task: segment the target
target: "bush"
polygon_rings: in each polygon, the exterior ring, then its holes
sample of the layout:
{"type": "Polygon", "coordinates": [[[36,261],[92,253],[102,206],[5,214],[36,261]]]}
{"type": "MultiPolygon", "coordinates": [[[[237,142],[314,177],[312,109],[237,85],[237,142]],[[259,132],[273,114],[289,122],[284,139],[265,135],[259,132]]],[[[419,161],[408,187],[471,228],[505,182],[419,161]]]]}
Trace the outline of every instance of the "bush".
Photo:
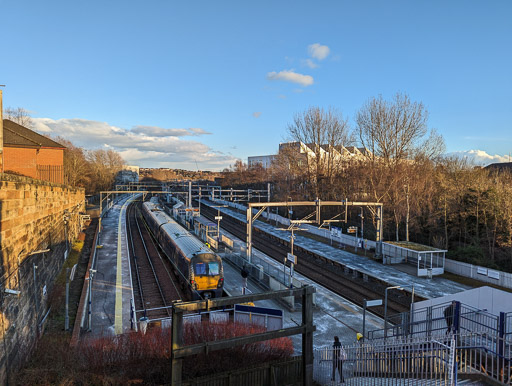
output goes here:
{"type": "MultiPolygon", "coordinates": [[[[171,329],[152,328],[144,335],[140,333],[133,333],[116,336],[85,340],[76,348],[69,348],[69,338],[60,334],[49,334],[43,337],[28,366],[18,374],[15,381],[16,385],[83,384],[124,384],[141,380],[145,383],[156,384],[171,383],[171,329]]],[[[232,348],[186,358],[183,362],[183,379],[236,369],[242,367],[290,357],[294,351],[290,338],[281,338],[232,348]]],[[[188,323],[184,325],[184,344],[189,345],[206,341],[212,341],[263,332],[261,327],[230,323],[203,323],[188,323]]]]}

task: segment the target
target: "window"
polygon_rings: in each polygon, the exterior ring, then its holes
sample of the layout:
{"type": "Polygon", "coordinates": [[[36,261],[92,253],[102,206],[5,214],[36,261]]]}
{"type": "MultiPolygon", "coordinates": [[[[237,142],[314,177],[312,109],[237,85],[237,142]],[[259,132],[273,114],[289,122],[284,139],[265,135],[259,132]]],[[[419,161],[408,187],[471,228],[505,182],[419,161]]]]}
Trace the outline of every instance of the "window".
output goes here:
{"type": "Polygon", "coordinates": [[[201,263],[195,263],[195,275],[199,276],[202,275],[207,275],[212,276],[219,275],[219,263],[215,262],[211,262],[207,263],[199,262],[201,263]]]}
{"type": "Polygon", "coordinates": [[[204,263],[196,263],[195,266],[195,275],[206,275],[207,265],[204,263]]]}
{"type": "Polygon", "coordinates": [[[209,275],[212,276],[219,275],[219,264],[216,262],[210,262],[209,264],[208,262],[209,271],[209,275]]]}

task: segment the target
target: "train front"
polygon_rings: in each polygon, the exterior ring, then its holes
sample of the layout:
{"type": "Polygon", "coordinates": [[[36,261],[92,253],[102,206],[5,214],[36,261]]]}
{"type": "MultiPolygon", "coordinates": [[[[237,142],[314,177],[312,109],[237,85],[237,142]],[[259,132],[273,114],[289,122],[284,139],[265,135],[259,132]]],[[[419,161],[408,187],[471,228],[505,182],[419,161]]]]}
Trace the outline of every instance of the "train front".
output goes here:
{"type": "Polygon", "coordinates": [[[197,299],[197,292],[204,298],[213,298],[222,297],[224,278],[222,262],[221,258],[216,254],[210,251],[197,254],[191,258],[191,267],[193,271],[193,279],[191,283],[196,292],[192,296],[197,299]]]}

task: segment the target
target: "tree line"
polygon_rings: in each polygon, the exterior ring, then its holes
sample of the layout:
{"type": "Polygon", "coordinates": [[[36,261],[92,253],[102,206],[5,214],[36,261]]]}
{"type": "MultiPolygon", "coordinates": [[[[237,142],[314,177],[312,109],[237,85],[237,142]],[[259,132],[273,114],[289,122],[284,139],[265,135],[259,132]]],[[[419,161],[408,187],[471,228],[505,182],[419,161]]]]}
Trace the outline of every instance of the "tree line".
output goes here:
{"type": "MultiPolygon", "coordinates": [[[[295,115],[286,130],[291,145],[282,146],[271,167],[265,170],[261,166],[249,167],[241,161],[225,171],[225,184],[245,183],[251,185],[271,181],[274,188],[273,199],[281,201],[298,200],[340,200],[380,202],[384,204],[384,225],[385,239],[412,241],[448,250],[448,257],[512,272],[512,175],[508,172],[499,172],[476,166],[465,160],[444,157],[445,146],[443,137],[428,126],[428,112],[422,103],[411,101],[407,95],[398,93],[389,101],[380,96],[371,98],[356,112],[353,128],[342,113],[332,108],[311,107],[295,115]],[[300,143],[306,144],[307,153],[301,152],[300,143]]],[[[375,221],[371,213],[364,213],[365,221],[375,221]]]]}
{"type": "MultiPolygon", "coordinates": [[[[105,190],[109,190],[113,185],[116,174],[123,169],[125,162],[119,153],[111,149],[105,150],[101,149],[93,150],[88,150],[74,145],[68,140],[62,137],[57,137],[52,139],[64,146],[64,183],[71,186],[80,187],[84,188],[87,194],[95,194],[105,190]]],[[[4,117],[21,125],[28,128],[33,128],[33,122],[28,111],[19,107],[17,108],[7,108],[4,112],[4,117]]]]}

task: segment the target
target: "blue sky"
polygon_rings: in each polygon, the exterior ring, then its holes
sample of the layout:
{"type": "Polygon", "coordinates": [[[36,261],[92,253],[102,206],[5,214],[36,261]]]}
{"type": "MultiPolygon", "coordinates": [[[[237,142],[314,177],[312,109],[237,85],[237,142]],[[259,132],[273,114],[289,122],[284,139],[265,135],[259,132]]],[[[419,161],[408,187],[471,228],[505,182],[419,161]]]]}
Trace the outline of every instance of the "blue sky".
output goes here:
{"type": "Polygon", "coordinates": [[[512,150],[512,1],[496,1],[215,1],[46,1],[0,0],[3,38],[0,66],[0,84],[4,84],[4,107],[22,107],[32,112],[38,131],[66,137],[77,145],[88,148],[111,147],[119,151],[129,163],[147,167],[168,167],[219,170],[240,159],[253,155],[273,154],[286,138],[286,127],[295,114],[312,105],[337,108],[354,124],[354,115],[367,99],[379,95],[390,98],[397,92],[406,93],[414,100],[423,102],[430,114],[429,125],[445,137],[448,153],[461,152],[504,161],[512,150]]]}

